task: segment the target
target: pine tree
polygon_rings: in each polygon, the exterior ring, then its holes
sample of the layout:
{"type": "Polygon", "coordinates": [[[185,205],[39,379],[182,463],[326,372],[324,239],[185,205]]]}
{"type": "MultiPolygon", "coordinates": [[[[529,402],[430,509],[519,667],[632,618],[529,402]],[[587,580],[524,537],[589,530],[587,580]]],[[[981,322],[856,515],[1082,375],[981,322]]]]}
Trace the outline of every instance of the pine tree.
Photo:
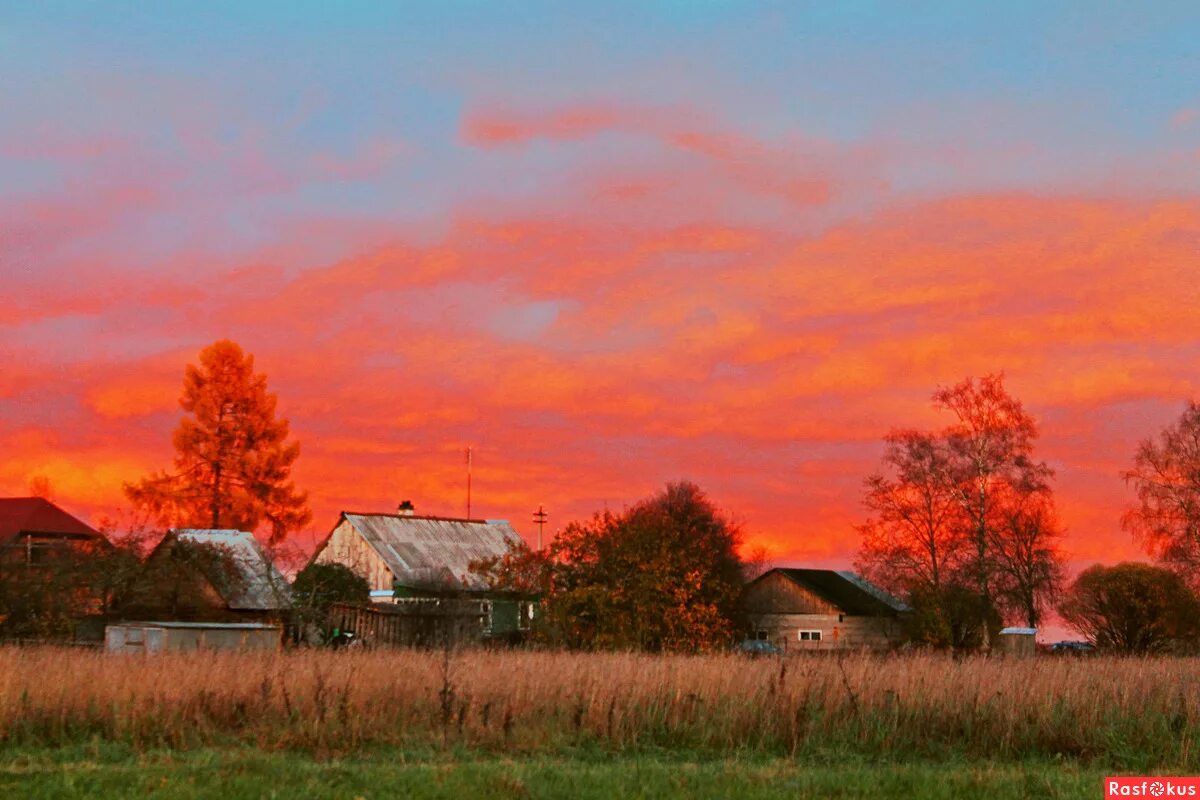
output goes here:
{"type": "Polygon", "coordinates": [[[268,526],[273,543],[312,520],[305,493],[297,491],[289,475],[300,450],[297,442],[288,442],[289,426],[287,419],[276,419],[277,396],[267,391],[266,375],[255,373],[253,358],[232,341],[222,339],[200,352],[200,364],[187,366],[180,403],[185,413],[173,437],[176,453],[173,471],[156,473],[135,484],[126,484],[125,491],[131,502],[163,525],[173,527],[228,528],[252,531],[268,526]]]}

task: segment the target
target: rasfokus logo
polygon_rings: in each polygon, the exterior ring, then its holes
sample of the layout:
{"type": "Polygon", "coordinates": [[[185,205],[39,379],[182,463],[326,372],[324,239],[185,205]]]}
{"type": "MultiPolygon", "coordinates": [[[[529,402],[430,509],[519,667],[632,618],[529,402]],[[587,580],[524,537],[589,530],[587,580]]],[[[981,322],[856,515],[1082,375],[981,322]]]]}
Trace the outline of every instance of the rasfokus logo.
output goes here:
{"type": "Polygon", "coordinates": [[[1126,798],[1134,797],[1143,798],[1200,797],[1200,777],[1108,777],[1104,779],[1105,791],[1105,798],[1126,798]]]}

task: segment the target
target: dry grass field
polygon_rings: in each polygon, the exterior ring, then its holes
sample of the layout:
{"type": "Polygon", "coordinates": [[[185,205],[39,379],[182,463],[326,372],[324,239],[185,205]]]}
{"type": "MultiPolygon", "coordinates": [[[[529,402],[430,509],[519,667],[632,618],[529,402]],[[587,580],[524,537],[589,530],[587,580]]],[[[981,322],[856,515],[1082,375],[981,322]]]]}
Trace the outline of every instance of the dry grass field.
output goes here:
{"type": "Polygon", "coordinates": [[[734,655],[692,657],[493,651],[288,652],[275,655],[208,653],[134,657],[46,647],[0,649],[0,750],[17,751],[104,742],[139,752],[249,746],[258,751],[304,751],[327,759],[386,747],[426,753],[453,750],[509,757],[579,753],[677,753],[785,757],[838,754],[887,759],[1060,759],[1130,769],[1186,771],[1200,768],[1200,662],[1186,659],[953,659],[936,655],[816,657],[748,659],[734,655]]]}

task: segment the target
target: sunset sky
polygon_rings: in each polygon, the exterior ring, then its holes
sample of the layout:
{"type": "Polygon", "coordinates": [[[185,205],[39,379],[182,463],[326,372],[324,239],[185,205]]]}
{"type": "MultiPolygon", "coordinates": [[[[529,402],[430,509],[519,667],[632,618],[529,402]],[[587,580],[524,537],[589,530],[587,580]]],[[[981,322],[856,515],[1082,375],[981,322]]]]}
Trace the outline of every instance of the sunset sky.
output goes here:
{"type": "Polygon", "coordinates": [[[862,480],[876,465],[889,429],[944,424],[928,399],[936,387],[997,370],[1041,423],[1040,455],[1052,463],[1073,566],[1142,556],[1118,521],[1132,495],[1120,478],[1139,440],[1174,420],[1200,384],[1200,12],[1196,3],[1007,3],[990,13],[965,4],[675,2],[652,3],[362,3],[0,3],[0,495],[22,495],[43,475],[64,507],[92,520],[121,507],[121,484],[169,464],[183,369],[207,343],[229,337],[254,354],[302,446],[296,481],[311,492],[314,537],[328,532],[340,510],[387,511],[409,498],[421,513],[465,513],[465,446],[475,447],[474,515],[509,519],[531,539],[530,512],[544,502],[553,528],[606,507],[617,509],[680,477],[695,480],[782,564],[848,566],[858,543],[862,480]]]}

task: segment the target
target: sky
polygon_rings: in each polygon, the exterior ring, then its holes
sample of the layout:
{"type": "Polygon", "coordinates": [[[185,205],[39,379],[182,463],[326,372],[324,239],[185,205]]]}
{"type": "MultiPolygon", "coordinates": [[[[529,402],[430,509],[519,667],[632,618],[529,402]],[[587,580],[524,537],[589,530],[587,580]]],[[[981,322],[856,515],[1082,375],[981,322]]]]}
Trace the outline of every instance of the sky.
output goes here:
{"type": "Polygon", "coordinates": [[[1197,391],[1200,332],[1200,7],[1193,3],[815,3],[732,2],[542,3],[0,3],[0,495],[23,495],[43,477],[62,506],[93,522],[122,508],[122,484],[170,464],[183,370],[209,342],[230,337],[254,355],[303,449],[294,476],[310,494],[315,521],[298,542],[323,537],[342,510],[388,511],[407,498],[424,514],[465,514],[465,447],[473,447],[473,516],[508,519],[532,540],[531,512],[544,503],[551,530],[605,508],[617,510],[680,478],[694,480],[780,565],[849,566],[858,544],[863,479],[876,467],[890,429],[946,425],[929,400],[935,388],[996,371],[1039,422],[1073,566],[1144,557],[1119,522],[1133,495],[1120,478],[1140,441],[1173,421],[1197,391]]]}

